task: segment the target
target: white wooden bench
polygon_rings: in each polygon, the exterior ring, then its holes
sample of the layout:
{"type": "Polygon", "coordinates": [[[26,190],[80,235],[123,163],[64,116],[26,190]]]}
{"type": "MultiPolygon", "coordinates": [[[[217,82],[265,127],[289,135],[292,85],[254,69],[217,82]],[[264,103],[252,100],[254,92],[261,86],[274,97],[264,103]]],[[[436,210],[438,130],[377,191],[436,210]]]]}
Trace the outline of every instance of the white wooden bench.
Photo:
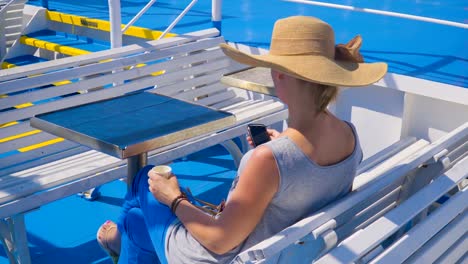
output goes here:
{"type": "MultiPolygon", "coordinates": [[[[468,141],[468,123],[465,124],[436,141],[430,144],[423,140],[419,140],[390,158],[382,161],[382,153],[377,154],[361,164],[360,173],[355,180],[352,193],[303,219],[273,236],[261,242],[238,255],[232,263],[310,263],[320,259],[321,263],[350,263],[355,259],[348,259],[332,261],[337,255],[330,255],[337,250],[336,246],[349,237],[353,238],[355,233],[378,221],[382,216],[396,208],[400,204],[426,185],[435,177],[443,173],[453,164],[441,158],[451,154],[452,160],[468,154],[459,149],[468,141]],[[363,167],[367,167],[370,161],[377,165],[363,172],[363,167]],[[332,249],[329,255],[320,258],[332,249]]],[[[339,253],[347,256],[348,251],[344,249],[339,253]]],[[[351,241],[347,244],[351,247],[355,244],[351,241]]]]}
{"type": "Polygon", "coordinates": [[[230,140],[246,133],[246,123],[256,122],[271,124],[287,119],[287,111],[282,103],[269,98],[222,85],[218,81],[224,73],[238,69],[239,65],[235,64],[223,54],[218,45],[224,41],[217,30],[210,29],[179,36],[92,54],[68,58],[0,71],[0,124],[0,158],[0,233],[11,263],[30,263],[23,214],[45,204],[126,176],[126,161],[112,157],[29,127],[29,118],[37,114],[97,101],[143,90],[167,95],[234,113],[237,120],[236,124],[221,131],[154,150],[148,154],[148,163],[162,164],[214,145],[222,144],[231,152],[237,163],[241,155],[239,148],[230,140]]]}
{"type": "MultiPolygon", "coordinates": [[[[468,250],[467,232],[468,228],[468,203],[468,186],[464,184],[459,191],[453,192],[459,188],[458,184],[468,177],[468,148],[463,159],[450,165],[452,167],[439,176],[432,182],[413,195],[397,207],[368,226],[359,230],[352,236],[343,241],[339,246],[321,258],[316,263],[326,264],[339,263],[349,263],[354,262],[365,263],[456,263],[463,258],[468,250]],[[448,196],[444,202],[435,209],[431,207],[444,195],[448,196]],[[422,215],[424,219],[420,221],[422,215]]],[[[443,156],[440,161],[448,165],[450,157],[443,156]]]]}

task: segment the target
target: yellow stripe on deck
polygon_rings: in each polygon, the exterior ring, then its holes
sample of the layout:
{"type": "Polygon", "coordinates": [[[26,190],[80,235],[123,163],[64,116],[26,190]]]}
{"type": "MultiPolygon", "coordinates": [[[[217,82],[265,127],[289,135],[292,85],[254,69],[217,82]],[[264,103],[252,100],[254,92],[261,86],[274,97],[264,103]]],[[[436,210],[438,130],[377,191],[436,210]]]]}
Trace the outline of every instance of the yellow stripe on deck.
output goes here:
{"type": "Polygon", "coordinates": [[[16,121],[10,121],[12,122],[4,123],[5,124],[0,124],[0,128],[3,128],[18,124],[18,122],[16,121]]]}
{"type": "Polygon", "coordinates": [[[29,151],[43,147],[54,144],[64,141],[64,139],[62,138],[57,138],[55,139],[54,139],[43,142],[29,146],[22,148],[21,148],[17,150],[21,152],[25,152],[29,151]]]}
{"type": "Polygon", "coordinates": [[[74,56],[87,54],[91,53],[91,52],[84,50],[71,47],[65,46],[58,44],[26,36],[22,36],[19,41],[23,44],[52,51],[61,53],[67,55],[74,56]]]}
{"type": "Polygon", "coordinates": [[[1,68],[4,69],[8,69],[16,67],[16,65],[5,61],[3,62],[2,63],[1,68]]]}
{"type": "Polygon", "coordinates": [[[0,139],[0,143],[2,143],[13,140],[24,137],[40,133],[42,131],[40,130],[34,130],[27,132],[23,133],[8,137],[0,139]]]}
{"type": "MultiPolygon", "coordinates": [[[[14,106],[14,108],[19,109],[29,107],[35,105],[29,102],[28,102],[26,103],[25,103],[14,106]]],[[[7,98],[8,96],[9,95],[1,94],[0,95],[0,99],[3,98],[7,98]]],[[[0,126],[1,128],[1,124],[0,126]]]]}
{"type": "MultiPolygon", "coordinates": [[[[46,11],[46,18],[51,21],[89,28],[104,31],[110,32],[110,22],[105,20],[93,19],[74,15],[51,11],[46,11]]],[[[153,40],[157,39],[161,36],[162,32],[140,27],[135,26],[131,26],[125,31],[124,35],[153,40]]],[[[177,34],[169,33],[164,36],[167,37],[172,37],[177,34]]],[[[121,25],[122,30],[126,25],[121,25]]]]}

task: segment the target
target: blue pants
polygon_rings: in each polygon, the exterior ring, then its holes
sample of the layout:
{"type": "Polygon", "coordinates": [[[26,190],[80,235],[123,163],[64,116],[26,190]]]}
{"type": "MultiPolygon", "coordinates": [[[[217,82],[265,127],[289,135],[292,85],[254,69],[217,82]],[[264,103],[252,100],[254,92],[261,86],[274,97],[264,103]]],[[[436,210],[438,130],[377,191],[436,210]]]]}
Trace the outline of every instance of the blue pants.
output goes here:
{"type": "Polygon", "coordinates": [[[135,264],[156,263],[167,264],[167,259],[165,253],[165,239],[167,229],[176,218],[167,206],[157,201],[149,191],[148,178],[148,172],[154,166],[147,166],[140,170],[135,177],[131,187],[126,196],[123,206],[123,211],[117,222],[118,228],[121,234],[122,239],[121,244],[121,252],[118,264],[135,264]]]}

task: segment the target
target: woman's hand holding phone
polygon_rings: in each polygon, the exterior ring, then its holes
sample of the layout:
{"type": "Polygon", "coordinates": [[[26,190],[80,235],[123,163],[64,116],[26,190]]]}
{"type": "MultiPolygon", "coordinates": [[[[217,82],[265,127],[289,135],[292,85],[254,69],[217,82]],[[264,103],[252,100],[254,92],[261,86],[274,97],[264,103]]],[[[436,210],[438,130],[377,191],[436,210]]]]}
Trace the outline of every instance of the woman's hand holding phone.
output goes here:
{"type": "Polygon", "coordinates": [[[277,138],[280,134],[277,130],[273,129],[266,128],[264,125],[258,124],[250,124],[248,127],[249,135],[248,133],[247,139],[248,143],[253,147],[255,147],[268,141],[277,138]],[[255,139],[258,142],[254,142],[254,139],[255,137],[255,139]],[[265,137],[267,137],[270,139],[265,139],[265,137]]]}

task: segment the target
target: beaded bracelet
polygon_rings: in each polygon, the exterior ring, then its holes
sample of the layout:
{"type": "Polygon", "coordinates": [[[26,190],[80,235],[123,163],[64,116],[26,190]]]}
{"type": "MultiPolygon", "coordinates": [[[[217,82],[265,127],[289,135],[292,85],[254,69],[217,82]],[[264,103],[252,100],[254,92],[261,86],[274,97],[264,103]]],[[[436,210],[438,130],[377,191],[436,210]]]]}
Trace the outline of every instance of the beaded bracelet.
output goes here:
{"type": "Polygon", "coordinates": [[[188,200],[186,194],[182,192],[179,196],[178,196],[172,201],[170,209],[171,209],[171,212],[175,214],[175,212],[177,208],[181,201],[182,202],[184,200],[188,200]]]}

